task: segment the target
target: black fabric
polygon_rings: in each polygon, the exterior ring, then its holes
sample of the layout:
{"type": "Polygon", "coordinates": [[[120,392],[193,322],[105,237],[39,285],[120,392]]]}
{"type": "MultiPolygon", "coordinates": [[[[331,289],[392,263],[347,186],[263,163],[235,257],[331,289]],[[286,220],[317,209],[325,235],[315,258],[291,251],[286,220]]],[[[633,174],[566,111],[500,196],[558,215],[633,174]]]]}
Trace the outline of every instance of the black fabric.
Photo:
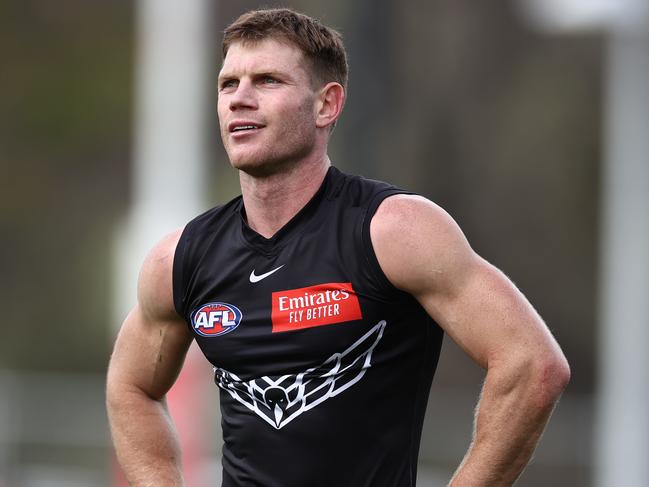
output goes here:
{"type": "Polygon", "coordinates": [[[380,269],[369,238],[370,220],[385,197],[405,192],[388,184],[345,174],[331,167],[319,191],[305,207],[271,239],[264,238],[247,226],[241,196],[192,220],[183,231],[175,253],[173,283],[175,308],[186,320],[200,348],[215,368],[215,381],[220,388],[223,435],[223,486],[303,487],[330,486],[379,487],[414,486],[421,431],[430,386],[440,352],[442,331],[411,296],[393,287],[380,269]]]}

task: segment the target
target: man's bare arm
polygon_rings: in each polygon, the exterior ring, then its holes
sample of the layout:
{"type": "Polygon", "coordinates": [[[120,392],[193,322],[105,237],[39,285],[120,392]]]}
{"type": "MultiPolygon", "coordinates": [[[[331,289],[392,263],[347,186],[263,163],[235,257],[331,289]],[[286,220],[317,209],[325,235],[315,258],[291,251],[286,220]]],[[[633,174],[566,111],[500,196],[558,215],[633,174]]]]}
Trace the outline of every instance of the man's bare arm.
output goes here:
{"type": "Polygon", "coordinates": [[[181,467],[181,457],[175,431],[165,403],[165,395],[176,380],[191,340],[191,336],[185,324],[174,310],[172,292],[172,267],[174,251],[180,234],[179,230],[162,240],[148,255],[142,267],[138,284],[138,303],[126,318],[118,335],[108,370],[107,387],[107,407],[112,436],[118,460],[130,484],[139,487],[176,487],[184,485],[181,467]]]}
{"type": "Polygon", "coordinates": [[[397,287],[412,294],[462,349],[488,371],[476,413],[474,438],[465,458],[451,482],[451,486],[505,486],[513,484],[529,460],[549,418],[555,404],[569,379],[569,367],[561,350],[542,320],[519,290],[497,269],[474,253],[457,225],[443,210],[424,198],[413,196],[397,196],[385,199],[371,223],[371,237],[380,264],[389,280],[397,287]]]}

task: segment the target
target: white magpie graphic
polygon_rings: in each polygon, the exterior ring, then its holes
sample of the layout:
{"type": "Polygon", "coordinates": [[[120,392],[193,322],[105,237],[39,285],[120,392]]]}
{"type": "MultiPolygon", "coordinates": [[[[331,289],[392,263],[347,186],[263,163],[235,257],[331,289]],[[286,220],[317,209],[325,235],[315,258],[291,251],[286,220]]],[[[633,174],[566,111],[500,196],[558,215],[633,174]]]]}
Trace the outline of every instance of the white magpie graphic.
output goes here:
{"type": "Polygon", "coordinates": [[[214,368],[216,384],[235,399],[276,429],[281,428],[303,413],[315,407],[328,399],[341,393],[359,381],[371,365],[371,357],[374,349],[382,337],[387,322],[383,319],[342,353],[335,353],[320,365],[296,374],[285,375],[273,378],[266,376],[244,382],[234,374],[220,368],[214,368]]]}

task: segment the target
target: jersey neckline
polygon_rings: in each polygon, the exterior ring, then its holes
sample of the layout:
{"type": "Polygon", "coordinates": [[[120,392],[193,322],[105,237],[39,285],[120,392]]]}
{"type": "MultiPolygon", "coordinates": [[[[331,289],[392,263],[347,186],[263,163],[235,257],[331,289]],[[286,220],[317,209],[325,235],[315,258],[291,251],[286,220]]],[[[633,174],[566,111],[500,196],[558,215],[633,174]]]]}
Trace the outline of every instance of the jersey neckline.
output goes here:
{"type": "Polygon", "coordinates": [[[239,204],[236,210],[239,214],[241,223],[241,235],[244,241],[250,246],[265,254],[273,254],[282,247],[295,235],[298,230],[306,224],[312,222],[321,202],[329,192],[336,187],[335,181],[339,179],[341,172],[333,166],[330,166],[319,188],[311,198],[294,216],[271,237],[267,238],[258,233],[247,225],[247,220],[243,198],[240,198],[239,204]]]}

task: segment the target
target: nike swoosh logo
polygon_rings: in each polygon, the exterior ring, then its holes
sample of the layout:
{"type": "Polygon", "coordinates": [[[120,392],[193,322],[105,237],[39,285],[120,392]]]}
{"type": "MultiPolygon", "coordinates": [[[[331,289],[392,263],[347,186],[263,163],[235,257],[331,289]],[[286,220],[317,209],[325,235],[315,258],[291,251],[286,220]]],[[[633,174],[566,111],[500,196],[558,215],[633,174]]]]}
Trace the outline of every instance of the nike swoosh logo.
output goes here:
{"type": "Polygon", "coordinates": [[[253,283],[259,282],[277,271],[283,267],[285,265],[282,265],[270,271],[260,275],[256,275],[254,268],[249,277],[250,282],[253,283]]]}

